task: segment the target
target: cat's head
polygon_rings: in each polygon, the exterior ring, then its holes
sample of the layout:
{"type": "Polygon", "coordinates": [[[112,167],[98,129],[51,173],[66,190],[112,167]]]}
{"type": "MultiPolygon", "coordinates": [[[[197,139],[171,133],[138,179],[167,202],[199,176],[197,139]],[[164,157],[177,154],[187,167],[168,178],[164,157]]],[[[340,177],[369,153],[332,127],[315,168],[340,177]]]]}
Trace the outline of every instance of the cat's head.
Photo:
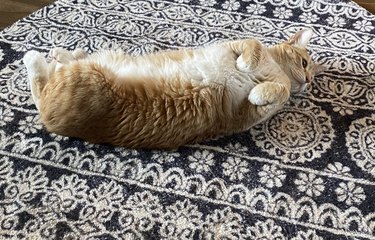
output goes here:
{"type": "Polygon", "coordinates": [[[314,76],[322,72],[326,69],[324,66],[314,63],[311,58],[306,48],[314,32],[310,29],[302,29],[289,38],[289,40],[279,45],[283,51],[282,57],[283,69],[291,80],[291,91],[294,93],[304,91],[308,85],[314,80],[314,76]]]}

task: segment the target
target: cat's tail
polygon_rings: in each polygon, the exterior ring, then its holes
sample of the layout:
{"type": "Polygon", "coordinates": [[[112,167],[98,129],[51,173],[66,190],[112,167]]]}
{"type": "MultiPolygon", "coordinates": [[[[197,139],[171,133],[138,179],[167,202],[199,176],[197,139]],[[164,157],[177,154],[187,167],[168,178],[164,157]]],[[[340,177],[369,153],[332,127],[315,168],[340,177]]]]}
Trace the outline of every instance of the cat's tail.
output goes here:
{"type": "Polygon", "coordinates": [[[39,102],[41,94],[48,80],[49,71],[48,69],[49,67],[43,54],[34,50],[33,50],[26,53],[23,58],[23,61],[26,67],[28,76],[29,83],[31,91],[32,97],[37,108],[39,111],[39,102]]]}

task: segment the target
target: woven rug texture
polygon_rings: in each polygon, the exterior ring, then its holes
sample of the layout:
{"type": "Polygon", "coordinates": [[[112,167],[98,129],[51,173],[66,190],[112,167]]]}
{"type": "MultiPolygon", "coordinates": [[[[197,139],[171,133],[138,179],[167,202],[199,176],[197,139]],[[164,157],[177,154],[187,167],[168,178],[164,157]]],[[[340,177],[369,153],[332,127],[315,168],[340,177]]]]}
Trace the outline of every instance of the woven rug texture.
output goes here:
{"type": "Polygon", "coordinates": [[[305,240],[332,239],[375,239],[375,16],[348,0],[173,0],[60,0],[34,13],[0,32],[0,239],[229,239],[282,239],[305,240]],[[168,49],[203,46],[221,41],[255,37],[268,46],[284,40],[297,31],[307,27],[313,29],[314,35],[308,48],[314,60],[328,68],[324,74],[317,76],[307,91],[292,98],[275,116],[243,133],[182,147],[174,151],[144,151],[101,145],[93,145],[80,140],[48,133],[39,122],[39,116],[32,100],[22,57],[28,51],[33,49],[46,53],[53,47],[61,47],[72,50],[80,47],[92,52],[104,49],[122,49],[129,54],[136,55],[168,49]]]}

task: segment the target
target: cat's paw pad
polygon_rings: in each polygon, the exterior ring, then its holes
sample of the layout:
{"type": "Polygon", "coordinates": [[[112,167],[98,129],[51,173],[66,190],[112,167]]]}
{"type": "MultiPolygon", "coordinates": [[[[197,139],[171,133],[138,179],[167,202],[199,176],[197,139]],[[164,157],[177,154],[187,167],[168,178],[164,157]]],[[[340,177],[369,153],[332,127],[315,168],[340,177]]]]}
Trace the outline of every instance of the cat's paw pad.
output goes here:
{"type": "Polygon", "coordinates": [[[50,51],[50,56],[59,63],[60,63],[64,64],[69,62],[73,60],[74,60],[73,54],[69,51],[61,48],[55,48],[50,51]]]}

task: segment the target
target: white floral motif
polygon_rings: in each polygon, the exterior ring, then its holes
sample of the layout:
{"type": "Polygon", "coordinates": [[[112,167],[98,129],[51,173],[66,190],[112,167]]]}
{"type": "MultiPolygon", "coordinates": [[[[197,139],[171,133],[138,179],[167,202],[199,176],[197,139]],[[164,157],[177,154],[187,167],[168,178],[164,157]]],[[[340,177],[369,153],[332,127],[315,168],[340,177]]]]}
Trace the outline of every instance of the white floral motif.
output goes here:
{"type": "Polygon", "coordinates": [[[131,9],[131,11],[132,11],[136,13],[144,13],[142,12],[150,11],[151,10],[151,6],[150,8],[149,3],[145,2],[135,2],[129,5],[131,9]]]}
{"type": "Polygon", "coordinates": [[[181,6],[175,6],[177,7],[173,7],[169,9],[168,10],[168,14],[171,19],[176,20],[182,20],[188,18],[192,16],[191,12],[186,8],[181,6]]]}
{"type": "Polygon", "coordinates": [[[188,156],[189,161],[191,162],[189,165],[190,168],[195,169],[198,173],[211,171],[210,170],[210,167],[214,165],[214,154],[206,150],[201,151],[195,151],[193,155],[192,156],[188,156]]]}
{"type": "Polygon", "coordinates": [[[328,24],[332,26],[333,27],[342,27],[346,24],[346,20],[344,18],[337,16],[329,16],[327,19],[328,24]]]}
{"type": "Polygon", "coordinates": [[[356,21],[353,25],[355,29],[360,30],[365,32],[369,32],[371,31],[375,28],[370,21],[364,20],[360,21],[356,21]]]}
{"type": "Polygon", "coordinates": [[[282,182],[285,180],[286,176],[285,171],[279,169],[274,165],[263,165],[262,170],[258,174],[260,178],[260,182],[264,184],[269,188],[277,187],[281,187],[282,186],[282,182]]]}
{"type": "Polygon", "coordinates": [[[177,152],[172,152],[158,151],[154,151],[152,156],[151,159],[158,162],[158,163],[162,164],[174,162],[175,158],[181,157],[179,156],[181,155],[177,152]]]}
{"type": "Polygon", "coordinates": [[[249,20],[243,23],[243,25],[244,29],[259,32],[257,33],[262,33],[269,32],[270,30],[270,28],[267,22],[259,19],[249,19],[249,20]]]}
{"type": "Polygon", "coordinates": [[[151,43],[146,40],[142,39],[138,39],[138,41],[136,41],[127,48],[127,52],[132,55],[134,56],[138,56],[144,54],[150,53],[156,51],[157,49],[155,45],[151,43]]]}
{"type": "Polygon", "coordinates": [[[113,215],[112,208],[118,208],[123,200],[122,189],[116,182],[112,181],[108,183],[102,183],[98,189],[94,189],[90,191],[87,197],[87,205],[81,210],[80,214],[82,218],[91,219],[95,219],[101,222],[105,222],[109,220],[113,215]]]}
{"type": "Polygon", "coordinates": [[[256,222],[255,226],[247,228],[247,234],[249,237],[249,239],[256,240],[261,240],[265,239],[274,240],[282,240],[286,239],[282,232],[282,228],[276,224],[273,220],[269,219],[265,221],[260,221],[256,222]]]}
{"type": "Polygon", "coordinates": [[[240,239],[240,231],[242,224],[242,219],[240,215],[231,211],[230,208],[226,208],[222,210],[215,209],[212,215],[207,216],[206,222],[202,225],[204,225],[202,233],[201,239],[240,239]]]}
{"type": "Polygon", "coordinates": [[[279,18],[282,19],[287,19],[291,17],[293,15],[291,10],[289,9],[284,8],[286,7],[276,7],[274,11],[273,12],[274,16],[279,18]]]}
{"type": "Polygon", "coordinates": [[[344,202],[348,205],[359,204],[366,198],[364,191],[362,187],[358,187],[352,182],[348,182],[347,184],[343,182],[341,182],[338,188],[334,191],[336,192],[338,201],[343,202],[344,202]]]}
{"type": "Polygon", "coordinates": [[[202,213],[199,212],[197,206],[191,204],[189,200],[185,200],[182,202],[178,201],[173,205],[166,208],[166,213],[165,213],[160,232],[163,237],[171,238],[176,239],[191,239],[195,231],[200,223],[202,217],[202,213]]]}
{"type": "Polygon", "coordinates": [[[18,172],[16,176],[9,179],[9,184],[4,190],[6,198],[18,199],[22,201],[29,201],[35,197],[39,193],[45,191],[45,188],[48,183],[48,178],[46,178],[46,172],[42,169],[40,165],[33,168],[27,168],[26,170],[18,172]]]}
{"type": "MultiPolygon", "coordinates": [[[[338,112],[342,115],[352,115],[354,110],[356,109],[355,105],[353,107],[353,102],[356,102],[355,98],[366,93],[366,88],[355,82],[342,80],[340,79],[335,80],[327,78],[324,78],[325,81],[322,81],[318,86],[325,92],[329,92],[332,96],[338,100],[337,102],[332,104],[334,106],[333,111],[338,112]]],[[[344,65],[343,69],[347,69],[350,63],[348,58],[338,59],[341,63],[337,63],[337,67],[341,68],[342,64],[344,65]]],[[[319,90],[315,89],[312,91],[316,92],[319,90]]]]}
{"type": "Polygon", "coordinates": [[[39,117],[37,116],[25,116],[27,117],[23,120],[20,120],[19,123],[19,130],[22,131],[27,134],[33,133],[34,134],[40,129],[42,129],[42,126],[38,123],[39,117]]]}
{"type": "MultiPolygon", "coordinates": [[[[14,106],[20,106],[27,107],[35,104],[31,99],[29,84],[26,77],[26,69],[23,64],[21,60],[17,60],[8,64],[1,70],[0,77],[0,97],[2,98],[2,102],[4,101],[14,106]]],[[[5,107],[7,105],[1,105],[5,107]]]]}
{"type": "Polygon", "coordinates": [[[230,151],[237,152],[245,152],[249,149],[248,148],[244,146],[239,143],[235,143],[234,145],[231,143],[229,143],[225,148],[230,151]]]}
{"type": "Polygon", "coordinates": [[[329,163],[325,171],[331,173],[338,174],[346,176],[351,176],[350,172],[350,168],[343,165],[342,163],[338,162],[334,162],[333,164],[329,163]]]}
{"type": "Polygon", "coordinates": [[[375,161],[374,163],[375,155],[375,114],[371,115],[371,116],[355,120],[351,125],[348,132],[346,132],[346,145],[352,158],[358,166],[367,172],[375,176],[375,161]]]}
{"type": "Polygon", "coordinates": [[[360,42],[353,36],[345,32],[339,32],[335,33],[330,36],[331,40],[334,44],[339,46],[343,48],[351,48],[357,46],[360,42]]]}
{"type": "Polygon", "coordinates": [[[216,4],[216,0],[199,0],[200,4],[203,6],[207,6],[211,7],[215,5],[216,4]]]}
{"type": "Polygon", "coordinates": [[[295,180],[295,184],[297,185],[297,189],[302,192],[311,197],[315,197],[321,195],[325,188],[323,184],[323,179],[318,177],[315,175],[311,173],[308,174],[304,173],[299,173],[299,178],[295,180]]]}
{"type": "Polygon", "coordinates": [[[239,9],[240,5],[240,3],[236,0],[229,0],[225,2],[222,6],[223,8],[228,10],[230,11],[234,11],[238,9],[239,9]]]}
{"type": "Polygon", "coordinates": [[[249,171],[247,162],[237,157],[228,157],[226,161],[222,165],[224,171],[223,171],[226,176],[229,176],[229,178],[231,181],[238,180],[242,180],[245,174],[249,171]]]}
{"type": "Polygon", "coordinates": [[[307,23],[313,23],[317,21],[318,20],[318,16],[315,14],[310,13],[312,12],[308,12],[306,13],[302,13],[302,14],[299,18],[303,21],[307,23]]]}
{"type": "Polygon", "coordinates": [[[108,8],[116,4],[116,0],[91,0],[93,4],[99,7],[108,8]]]}
{"type": "Polygon", "coordinates": [[[52,207],[55,211],[59,211],[68,212],[76,208],[77,204],[83,202],[86,195],[88,188],[85,180],[81,180],[76,174],[71,176],[63,176],[58,180],[52,182],[51,187],[51,193],[46,195],[43,201],[45,206],[52,207]]]}
{"type": "Polygon", "coordinates": [[[309,102],[305,100],[294,102],[289,102],[290,106],[285,106],[283,110],[265,122],[255,126],[250,130],[256,145],[262,148],[263,150],[285,162],[301,162],[310,161],[320,156],[330,147],[334,134],[330,118],[325,111],[309,102]]]}
{"type": "Polygon", "coordinates": [[[210,25],[217,26],[221,26],[225,25],[229,23],[231,23],[231,18],[226,14],[214,12],[210,13],[204,17],[210,25]]]}
{"type": "Polygon", "coordinates": [[[119,218],[120,225],[123,227],[127,227],[130,223],[135,223],[137,227],[140,231],[148,231],[155,225],[155,221],[160,218],[162,210],[159,200],[156,196],[153,196],[150,192],[146,191],[144,192],[137,192],[127,200],[126,204],[121,212],[121,216],[119,218]]]}
{"type": "Polygon", "coordinates": [[[260,4],[249,4],[246,8],[248,12],[256,15],[260,15],[266,11],[266,9],[264,5],[260,4]]]}
{"type": "Polygon", "coordinates": [[[11,110],[11,109],[0,106],[0,127],[6,126],[7,122],[11,122],[12,121],[14,117],[14,113],[11,110]]]}
{"type": "Polygon", "coordinates": [[[292,240],[323,240],[323,238],[317,235],[315,231],[311,230],[306,231],[308,232],[302,231],[298,232],[296,236],[291,239],[292,240]]]}

